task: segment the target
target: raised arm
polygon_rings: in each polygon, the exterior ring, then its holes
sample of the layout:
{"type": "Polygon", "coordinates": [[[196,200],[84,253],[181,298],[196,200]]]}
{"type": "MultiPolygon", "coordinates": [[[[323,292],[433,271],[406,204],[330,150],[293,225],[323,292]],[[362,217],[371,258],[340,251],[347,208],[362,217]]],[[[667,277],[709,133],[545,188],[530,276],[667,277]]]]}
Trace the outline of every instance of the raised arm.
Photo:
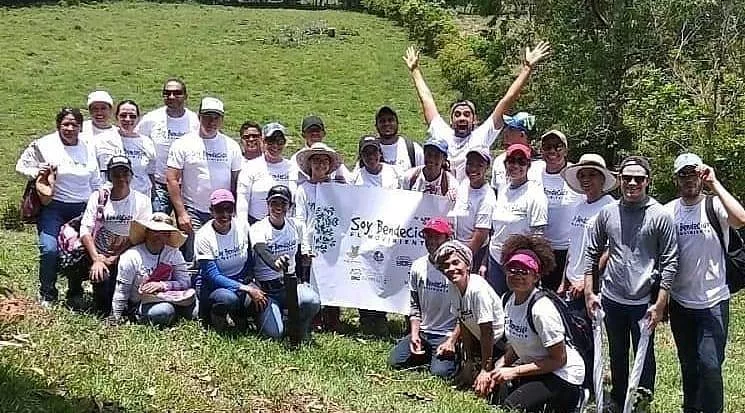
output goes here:
{"type": "Polygon", "coordinates": [[[550,52],[550,46],[548,42],[539,42],[533,50],[526,48],[523,64],[523,66],[518,76],[511,85],[505,94],[496,105],[493,112],[492,117],[495,129],[501,129],[504,125],[502,117],[508,109],[512,106],[519,96],[521,91],[527,82],[530,75],[534,67],[542,60],[549,56],[550,52]]]}
{"type": "Polygon", "coordinates": [[[728,223],[733,227],[737,229],[745,226],[745,210],[742,205],[721,183],[716,177],[714,170],[709,166],[703,165],[699,168],[699,172],[705,185],[720,198],[722,204],[728,215],[728,223]]]}
{"type": "Polygon", "coordinates": [[[423,113],[428,126],[439,114],[433,96],[423,77],[423,76],[419,67],[419,52],[413,45],[406,49],[406,55],[403,58],[409,70],[422,106],[423,113]]]}

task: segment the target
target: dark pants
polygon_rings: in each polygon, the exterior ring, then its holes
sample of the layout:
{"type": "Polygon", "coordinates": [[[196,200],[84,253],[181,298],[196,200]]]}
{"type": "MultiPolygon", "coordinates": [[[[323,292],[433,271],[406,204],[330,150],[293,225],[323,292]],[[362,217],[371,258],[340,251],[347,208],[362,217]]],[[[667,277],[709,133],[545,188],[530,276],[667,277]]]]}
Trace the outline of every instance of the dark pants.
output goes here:
{"type": "Polygon", "coordinates": [[[166,183],[155,182],[152,191],[151,199],[153,212],[162,212],[168,215],[170,215],[173,210],[173,208],[168,191],[166,183]]]}
{"type": "Polygon", "coordinates": [[[541,279],[541,285],[545,288],[549,289],[556,292],[561,284],[566,264],[567,256],[567,250],[553,250],[556,266],[552,272],[541,279]]]}
{"type": "Polygon", "coordinates": [[[506,281],[506,276],[501,265],[492,257],[490,255],[488,261],[487,281],[497,293],[497,294],[501,296],[509,290],[506,281]]]}
{"type": "Polygon", "coordinates": [[[708,309],[689,309],[682,306],[672,299],[670,305],[670,318],[671,328],[676,344],[681,368],[683,389],[683,408],[685,413],[723,413],[724,392],[721,366],[725,358],[725,348],[728,334],[729,314],[729,300],[725,300],[708,309]]]}
{"type": "Polygon", "coordinates": [[[548,406],[548,412],[565,413],[573,412],[577,405],[581,396],[581,386],[571,384],[552,373],[518,379],[512,382],[512,389],[501,405],[513,410],[529,412],[543,412],[544,406],[548,406]]]}
{"type": "Polygon", "coordinates": [[[451,378],[455,375],[457,368],[457,362],[454,356],[447,358],[441,358],[435,354],[438,347],[448,338],[447,336],[421,332],[420,336],[425,353],[421,355],[412,354],[410,350],[410,334],[399,341],[392,351],[389,358],[389,365],[396,369],[429,364],[431,373],[435,376],[447,379],[451,378]]]}
{"type": "Polygon", "coordinates": [[[100,282],[95,283],[91,282],[94,295],[94,308],[96,312],[105,317],[110,314],[112,307],[112,303],[118,271],[118,259],[108,268],[109,272],[109,276],[100,282]]]}
{"type": "MultiPolygon", "coordinates": [[[[39,241],[39,266],[40,296],[43,300],[54,301],[58,299],[58,291],[56,287],[58,251],[57,240],[61,227],[68,221],[80,215],[86,207],[86,203],[65,203],[53,200],[47,205],[42,207],[37,222],[37,230],[39,241]]],[[[83,294],[82,285],[80,279],[71,277],[68,281],[68,297],[83,294]]]]}
{"type": "Polygon", "coordinates": [[[192,228],[192,232],[187,235],[187,239],[181,248],[182,253],[186,262],[189,263],[193,263],[195,258],[194,251],[194,240],[195,234],[205,223],[211,219],[211,214],[208,212],[201,212],[190,206],[184,205],[187,213],[191,219],[192,228]]]}
{"type": "MultiPolygon", "coordinates": [[[[602,306],[605,312],[605,325],[608,337],[612,383],[611,398],[619,406],[624,406],[629,374],[629,348],[632,344],[636,352],[641,333],[638,321],[645,317],[648,306],[646,304],[632,306],[620,304],[606,298],[602,298],[602,306]]],[[[654,334],[650,339],[639,385],[654,393],[656,366],[654,348],[654,334]]]]}

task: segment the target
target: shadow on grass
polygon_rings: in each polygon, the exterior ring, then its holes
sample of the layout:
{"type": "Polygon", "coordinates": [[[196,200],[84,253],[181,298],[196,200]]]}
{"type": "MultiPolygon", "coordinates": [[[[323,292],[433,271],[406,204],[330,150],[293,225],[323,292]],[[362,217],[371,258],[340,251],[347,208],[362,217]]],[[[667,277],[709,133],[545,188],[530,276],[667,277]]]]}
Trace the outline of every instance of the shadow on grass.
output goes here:
{"type": "Polygon", "coordinates": [[[127,412],[132,411],[126,409],[115,402],[97,399],[93,396],[85,398],[72,397],[68,395],[66,390],[59,388],[53,388],[44,383],[37,374],[23,371],[14,366],[2,363],[0,368],[0,411],[10,413],[43,412],[98,413],[102,412],[106,413],[127,412]]]}

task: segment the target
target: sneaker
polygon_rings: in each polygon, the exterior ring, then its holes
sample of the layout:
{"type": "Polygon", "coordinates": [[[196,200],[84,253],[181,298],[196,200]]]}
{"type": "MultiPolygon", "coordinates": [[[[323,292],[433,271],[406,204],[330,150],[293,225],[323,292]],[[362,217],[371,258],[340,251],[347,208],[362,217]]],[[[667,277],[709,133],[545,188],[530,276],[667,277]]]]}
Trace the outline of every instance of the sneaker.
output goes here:
{"type": "Polygon", "coordinates": [[[40,298],[39,300],[39,304],[43,309],[48,310],[52,309],[54,306],[56,302],[54,301],[40,298]]]}

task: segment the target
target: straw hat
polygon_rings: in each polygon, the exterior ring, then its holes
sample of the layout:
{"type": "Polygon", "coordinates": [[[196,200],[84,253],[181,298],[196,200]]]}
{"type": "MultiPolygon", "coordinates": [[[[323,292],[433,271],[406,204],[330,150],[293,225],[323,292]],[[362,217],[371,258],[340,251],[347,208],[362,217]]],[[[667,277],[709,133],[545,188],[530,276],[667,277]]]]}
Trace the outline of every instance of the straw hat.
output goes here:
{"type": "Polygon", "coordinates": [[[583,191],[577,175],[580,169],[589,168],[594,169],[600,172],[604,175],[605,179],[602,190],[603,194],[612,190],[617,186],[617,180],[615,174],[608,169],[607,169],[605,161],[602,156],[595,154],[583,154],[578,163],[568,166],[561,171],[561,175],[565,180],[571,189],[578,193],[583,193],[583,191]]]}
{"type": "Polygon", "coordinates": [[[327,145],[321,142],[317,142],[303,149],[297,153],[296,159],[299,169],[308,176],[311,176],[311,173],[309,160],[312,156],[321,154],[329,156],[331,159],[330,171],[332,172],[339,168],[342,162],[341,156],[334,150],[327,145]]]}
{"type": "Polygon", "coordinates": [[[168,245],[174,248],[179,248],[185,242],[187,237],[174,226],[174,219],[163,213],[157,212],[152,214],[150,220],[133,220],[130,226],[129,238],[132,245],[136,245],[145,241],[146,234],[146,230],[170,232],[170,236],[167,242],[168,245]]]}

